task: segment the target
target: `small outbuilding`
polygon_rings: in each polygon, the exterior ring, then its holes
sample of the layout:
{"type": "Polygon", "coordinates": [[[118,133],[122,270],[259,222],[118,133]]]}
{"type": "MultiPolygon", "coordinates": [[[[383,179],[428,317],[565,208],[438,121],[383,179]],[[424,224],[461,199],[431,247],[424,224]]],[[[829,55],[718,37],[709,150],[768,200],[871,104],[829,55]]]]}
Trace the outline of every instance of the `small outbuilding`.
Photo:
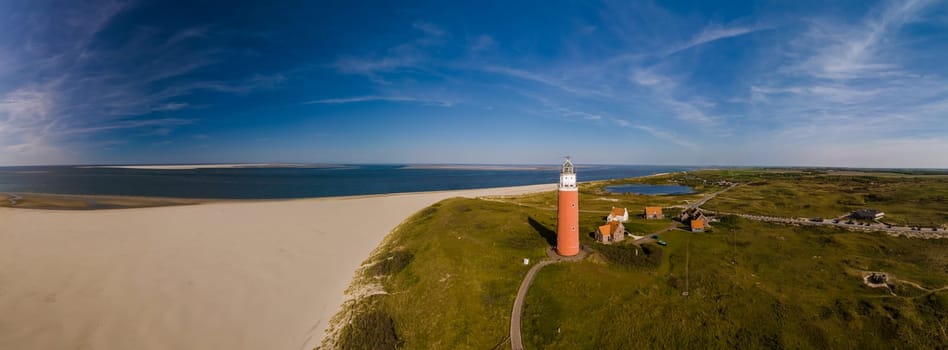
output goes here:
{"type": "Polygon", "coordinates": [[[645,213],[644,215],[645,219],[662,219],[664,218],[663,214],[662,207],[645,207],[645,213]]]}
{"type": "Polygon", "coordinates": [[[874,220],[880,219],[884,216],[884,212],[878,210],[872,209],[860,209],[851,213],[850,216],[851,219],[874,220]]]}
{"type": "Polygon", "coordinates": [[[690,225],[692,233],[693,232],[704,232],[706,227],[706,222],[704,218],[699,218],[690,221],[690,225]]]}
{"type": "Polygon", "coordinates": [[[626,208],[616,208],[614,206],[610,213],[607,217],[606,221],[609,222],[618,221],[623,223],[628,221],[628,212],[626,208]]]}
{"type": "Polygon", "coordinates": [[[685,210],[681,212],[679,219],[681,222],[686,223],[690,221],[695,219],[704,218],[704,215],[700,208],[691,208],[685,210]]]}
{"type": "Polygon", "coordinates": [[[611,221],[606,224],[598,227],[595,236],[596,240],[604,244],[610,244],[614,242],[624,241],[625,231],[624,225],[618,221],[611,221]]]}

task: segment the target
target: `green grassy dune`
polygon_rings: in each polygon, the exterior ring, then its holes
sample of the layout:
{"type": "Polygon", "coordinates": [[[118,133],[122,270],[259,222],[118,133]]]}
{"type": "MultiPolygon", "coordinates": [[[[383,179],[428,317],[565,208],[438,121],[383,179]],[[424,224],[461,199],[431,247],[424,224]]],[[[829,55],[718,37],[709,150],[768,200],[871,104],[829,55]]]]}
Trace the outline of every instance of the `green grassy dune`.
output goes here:
{"type": "Polygon", "coordinates": [[[730,212],[790,217],[814,217],[835,218],[862,208],[872,208],[884,211],[887,215],[883,221],[893,224],[932,227],[944,226],[948,221],[948,176],[915,176],[883,174],[872,175],[847,172],[840,175],[835,172],[818,171],[796,172],[734,170],[730,171],[699,171],[693,175],[710,179],[727,179],[745,184],[720,195],[705,205],[707,209],[730,212]]]}
{"type": "Polygon", "coordinates": [[[910,239],[829,229],[820,229],[760,224],[739,219],[726,227],[718,225],[712,234],[670,233],[663,238],[669,242],[661,267],[652,270],[630,269],[588,262],[555,265],[539,273],[526,300],[524,320],[525,346],[532,349],[604,348],[608,349],[653,348],[936,348],[948,344],[944,331],[948,326],[948,291],[932,294],[898,281],[894,282],[894,296],[886,290],[866,287],[861,280],[863,271],[885,271],[899,280],[912,281],[930,289],[948,285],[948,241],[910,239]],[[687,284],[689,296],[683,296],[687,284]]]}
{"type": "MultiPolygon", "coordinates": [[[[538,274],[526,299],[522,322],[525,346],[530,349],[727,348],[944,348],[948,342],[948,289],[938,289],[948,286],[948,239],[922,240],[829,228],[784,226],[728,217],[707,233],[669,232],[661,234],[669,246],[600,245],[585,233],[580,241],[595,252],[583,262],[552,264],[538,274]],[[872,270],[889,274],[891,288],[869,288],[862,283],[862,275],[872,270]]],[[[448,199],[425,209],[404,222],[369,259],[352,289],[378,285],[385,292],[353,301],[336,324],[339,333],[324,344],[324,348],[493,349],[509,348],[509,317],[517,288],[529,267],[522,264],[523,257],[537,263],[555,238],[555,192],[496,199],[448,199]]],[[[825,175],[796,174],[797,180],[760,171],[707,171],[661,177],[585,184],[581,187],[581,227],[591,233],[613,205],[627,207],[635,215],[646,205],[675,205],[700,198],[700,194],[676,196],[611,195],[600,190],[605,185],[622,182],[680,183],[693,185],[701,193],[721,188],[704,181],[727,178],[735,180],[759,179],[769,184],[745,187],[766,190],[758,201],[788,200],[772,193],[785,183],[799,182],[801,192],[819,185],[825,175]]],[[[901,194],[902,183],[887,184],[891,196],[919,201],[947,187],[927,178],[920,181],[931,190],[901,194]]],[[[635,217],[627,225],[634,234],[643,234],[667,227],[671,220],[648,221],[635,217]]],[[[813,199],[814,215],[840,209],[841,204],[813,199]]],[[[706,206],[735,209],[728,201],[715,199],[706,206]]],[[[938,220],[940,213],[922,212],[915,220],[938,220]]],[[[733,199],[762,193],[738,192],[733,199]]],[[[898,212],[894,204],[879,209],[898,212]]],[[[835,185],[861,187],[846,182],[835,185]]]]}

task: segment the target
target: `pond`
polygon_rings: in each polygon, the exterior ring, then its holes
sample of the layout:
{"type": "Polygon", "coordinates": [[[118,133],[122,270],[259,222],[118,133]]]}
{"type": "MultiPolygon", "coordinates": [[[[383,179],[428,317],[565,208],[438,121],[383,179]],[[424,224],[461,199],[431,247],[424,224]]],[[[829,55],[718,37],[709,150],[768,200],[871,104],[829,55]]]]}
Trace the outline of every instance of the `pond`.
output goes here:
{"type": "Polygon", "coordinates": [[[678,194],[689,194],[694,192],[692,188],[687,186],[673,185],[659,185],[637,184],[628,184],[624,185],[606,186],[605,191],[612,193],[629,193],[653,195],[678,194]]]}

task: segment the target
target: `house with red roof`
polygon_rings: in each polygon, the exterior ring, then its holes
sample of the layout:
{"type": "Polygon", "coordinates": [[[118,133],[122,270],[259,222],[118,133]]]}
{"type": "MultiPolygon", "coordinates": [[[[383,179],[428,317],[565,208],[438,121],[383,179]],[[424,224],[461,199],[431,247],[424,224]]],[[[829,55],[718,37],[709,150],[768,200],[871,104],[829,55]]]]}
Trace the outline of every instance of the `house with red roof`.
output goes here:
{"type": "Polygon", "coordinates": [[[628,212],[626,208],[617,208],[613,207],[610,213],[607,217],[606,221],[609,222],[613,221],[624,222],[628,222],[628,212]]]}
{"type": "Polygon", "coordinates": [[[598,227],[594,238],[599,242],[605,244],[610,244],[614,242],[624,241],[625,231],[624,225],[618,221],[610,221],[606,224],[598,227]]]}

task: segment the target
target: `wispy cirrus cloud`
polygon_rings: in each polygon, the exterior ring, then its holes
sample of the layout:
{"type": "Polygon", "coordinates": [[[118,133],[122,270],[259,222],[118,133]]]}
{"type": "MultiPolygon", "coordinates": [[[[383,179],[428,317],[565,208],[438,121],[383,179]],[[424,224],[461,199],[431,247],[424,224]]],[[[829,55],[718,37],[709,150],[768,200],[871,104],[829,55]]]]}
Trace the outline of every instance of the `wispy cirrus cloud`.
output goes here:
{"type": "MultiPolygon", "coordinates": [[[[377,108],[381,103],[398,104],[398,112],[417,110],[421,116],[404,122],[438,118],[437,127],[466,129],[457,144],[473,147],[500,133],[538,146],[555,137],[619,135],[606,141],[591,137],[575,147],[588,147],[588,158],[600,156],[602,148],[615,145],[636,151],[663,142],[668,150],[632,154],[624,161],[663,163],[753,161],[793,156],[786,148],[798,148],[817,160],[820,148],[836,152],[822,161],[834,161],[859,148],[900,150],[918,164],[948,164],[948,157],[901,142],[917,138],[936,148],[948,133],[948,74],[942,62],[948,47],[942,35],[948,27],[948,3],[931,0],[872,0],[828,6],[789,6],[779,11],[763,6],[679,8],[651,2],[550,3],[546,11],[508,18],[484,5],[469,17],[444,14],[465,9],[420,4],[386,17],[346,6],[285,5],[308,13],[261,5],[250,10],[233,8],[234,15],[250,14],[247,25],[207,19],[202,10],[151,11],[162,3],[95,0],[87,2],[10,6],[1,4],[0,45],[0,164],[31,162],[45,153],[67,159],[83,146],[103,148],[103,141],[128,142],[113,153],[155,150],[147,145],[173,140],[175,150],[203,140],[192,133],[214,134],[213,142],[226,142],[241,129],[230,117],[249,123],[283,123],[301,113],[316,119],[329,114],[387,122],[403,116],[377,108]],[[373,19],[369,27],[339,15],[373,19]],[[309,22],[286,23],[298,14],[309,22]],[[725,154],[745,154],[749,157],[725,158],[725,154]],[[267,118],[275,113],[288,118],[267,118]]],[[[243,130],[242,139],[257,139],[252,130],[243,130]]]]}
{"type": "Polygon", "coordinates": [[[127,120],[120,120],[112,121],[99,125],[92,125],[84,127],[73,128],[57,131],[59,135],[82,134],[92,134],[104,131],[129,129],[152,128],[155,135],[167,136],[175,127],[193,124],[197,121],[194,119],[170,118],[161,118],[163,119],[127,120]]]}
{"type": "MultiPolygon", "coordinates": [[[[868,140],[904,139],[905,135],[937,138],[936,134],[948,132],[942,125],[948,96],[948,74],[930,58],[948,49],[931,30],[944,27],[945,6],[935,1],[921,0],[871,2],[868,6],[844,6],[837,12],[809,9],[788,14],[760,9],[749,10],[747,16],[711,15],[699,19],[663,9],[658,5],[608,2],[596,11],[595,26],[578,19],[572,35],[544,42],[541,34],[529,33],[540,40],[522,40],[515,35],[481,36],[458,43],[443,41],[420,52],[409,50],[396,55],[391,48],[362,62],[367,66],[355,70],[391,78],[412,77],[405,83],[386,80],[384,91],[425,87],[425,80],[442,84],[442,77],[450,77],[453,86],[481,92],[490,105],[512,104],[528,114],[561,120],[584,121],[587,128],[628,128],[691,151],[724,150],[742,142],[760,144],[776,152],[785,144],[829,145],[835,142],[867,144],[868,140]],[[742,45],[721,45],[733,40],[742,45]],[[491,54],[480,53],[488,46],[491,54]]],[[[434,36],[447,38],[458,33],[442,25],[434,36]]],[[[459,38],[472,38],[471,33],[460,32],[459,38]]],[[[368,99],[389,94],[372,94],[368,99]]]]}
{"type": "Polygon", "coordinates": [[[377,102],[381,101],[388,102],[400,102],[417,103],[425,105],[432,105],[446,107],[450,107],[454,105],[454,102],[445,100],[433,99],[416,97],[402,96],[391,96],[369,95],[359,96],[337,98],[333,98],[314,100],[304,102],[304,104],[344,104],[368,102],[377,102]]]}
{"type": "Polygon", "coordinates": [[[587,120],[599,120],[603,119],[603,115],[574,110],[567,108],[558,108],[558,111],[562,113],[563,116],[568,117],[580,117],[587,120]]]}
{"type": "Polygon", "coordinates": [[[753,108],[779,117],[774,137],[783,141],[827,145],[841,142],[864,143],[868,141],[901,138],[908,133],[924,137],[932,132],[943,133],[947,130],[935,131],[932,126],[942,124],[945,111],[943,102],[948,98],[948,77],[930,67],[912,62],[914,57],[938,44],[904,36],[903,29],[924,18],[933,1],[910,0],[886,2],[872,9],[860,20],[851,23],[825,18],[805,19],[806,30],[791,41],[786,49],[793,53],[776,71],[759,77],[762,83],[748,86],[753,108]]]}
{"type": "Polygon", "coordinates": [[[430,72],[429,49],[444,44],[447,33],[435,24],[422,21],[416,21],[411,25],[420,35],[410,40],[391,47],[381,54],[367,55],[347,55],[338,57],[330,66],[337,71],[344,74],[354,74],[368,76],[373,82],[386,84],[390,83],[383,76],[387,74],[403,71],[423,71],[430,72]]]}
{"type": "Polygon", "coordinates": [[[689,123],[698,123],[705,127],[715,123],[715,118],[708,114],[715,107],[714,103],[703,98],[692,91],[680,91],[680,83],[675,79],[667,75],[656,72],[654,69],[638,69],[632,72],[631,80],[646,89],[654,100],[661,104],[670,116],[689,123]]]}
{"type": "Polygon", "coordinates": [[[698,150],[699,148],[695,143],[690,142],[685,138],[670,131],[663,130],[653,126],[641,125],[633,125],[634,128],[644,131],[661,140],[673,143],[691,150],[698,150]]]}
{"type": "Polygon", "coordinates": [[[788,69],[819,78],[839,80],[858,79],[863,77],[874,78],[904,74],[898,61],[900,55],[899,50],[889,49],[898,47],[898,31],[904,26],[918,20],[923,13],[923,9],[936,2],[928,0],[890,1],[876,8],[862,21],[854,25],[844,24],[834,20],[814,19],[809,21],[809,30],[795,41],[797,52],[813,52],[808,58],[788,69]]]}
{"type": "Polygon", "coordinates": [[[196,106],[186,101],[192,95],[202,93],[246,94],[257,89],[272,88],[285,80],[281,74],[253,74],[248,77],[235,79],[194,78],[195,73],[219,63],[228,52],[217,47],[205,47],[194,44],[214,35],[205,27],[170,29],[138,25],[130,29],[118,28],[118,19],[141,6],[138,2],[93,1],[65,5],[52,9],[24,7],[24,13],[13,13],[11,19],[29,18],[22,22],[12,20],[0,25],[0,30],[16,28],[23,36],[0,36],[0,45],[16,49],[4,50],[3,59],[17,68],[0,73],[4,80],[0,87],[0,146],[8,150],[1,156],[0,163],[32,163],[69,152],[57,150],[91,135],[130,129],[152,129],[151,135],[168,134],[169,130],[198,122],[181,118],[168,118],[169,114],[182,113],[196,106]],[[116,29],[125,32],[121,39],[113,39],[116,29]]]}
{"type": "Polygon", "coordinates": [[[556,88],[563,91],[578,95],[598,97],[610,97],[609,93],[592,88],[582,86],[549,75],[526,70],[501,66],[489,65],[474,68],[484,72],[503,75],[519,79],[542,84],[547,86],[556,88]]]}
{"type": "Polygon", "coordinates": [[[696,47],[705,44],[720,40],[743,36],[763,30],[772,28],[768,26],[724,26],[716,24],[712,24],[707,26],[688,41],[680,45],[673,47],[664,53],[670,55],[696,47]]]}
{"type": "Polygon", "coordinates": [[[481,34],[472,39],[469,45],[469,50],[473,52],[479,52],[487,50],[494,48],[497,44],[495,40],[491,36],[481,34]]]}

